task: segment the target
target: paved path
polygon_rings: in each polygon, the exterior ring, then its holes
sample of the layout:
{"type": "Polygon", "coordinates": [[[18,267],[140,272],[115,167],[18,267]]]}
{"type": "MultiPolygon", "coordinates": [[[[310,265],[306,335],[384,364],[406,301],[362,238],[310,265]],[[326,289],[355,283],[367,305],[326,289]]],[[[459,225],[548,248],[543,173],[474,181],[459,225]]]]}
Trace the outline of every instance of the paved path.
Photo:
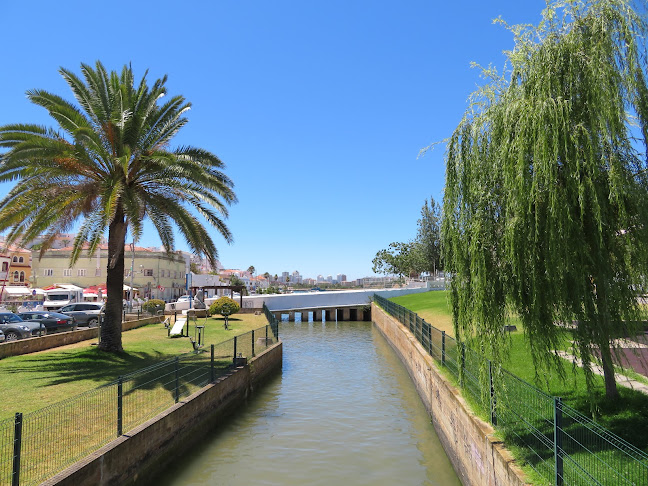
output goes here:
{"type": "MultiPolygon", "coordinates": [[[[631,379],[624,375],[615,372],[615,377],[617,384],[636,390],[648,395],[648,385],[635,380],[631,379]]],[[[582,367],[582,361],[573,355],[563,351],[557,351],[558,355],[567,360],[576,364],[577,366],[582,367]]],[[[597,374],[603,376],[603,371],[602,367],[592,363],[592,371],[597,374]]],[[[638,345],[643,347],[646,345],[638,345]]]]}

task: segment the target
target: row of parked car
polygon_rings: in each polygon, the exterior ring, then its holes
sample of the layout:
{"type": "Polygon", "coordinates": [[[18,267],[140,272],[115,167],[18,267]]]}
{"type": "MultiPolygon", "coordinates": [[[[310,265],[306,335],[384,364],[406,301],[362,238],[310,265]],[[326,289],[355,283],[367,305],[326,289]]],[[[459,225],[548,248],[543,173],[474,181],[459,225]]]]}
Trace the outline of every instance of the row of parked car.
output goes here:
{"type": "Polygon", "coordinates": [[[99,316],[103,308],[103,303],[84,302],[72,304],[62,307],[59,312],[33,310],[15,313],[9,312],[0,312],[0,335],[0,342],[5,340],[9,341],[31,337],[45,335],[49,333],[75,330],[79,326],[96,327],[99,322],[99,316]]]}

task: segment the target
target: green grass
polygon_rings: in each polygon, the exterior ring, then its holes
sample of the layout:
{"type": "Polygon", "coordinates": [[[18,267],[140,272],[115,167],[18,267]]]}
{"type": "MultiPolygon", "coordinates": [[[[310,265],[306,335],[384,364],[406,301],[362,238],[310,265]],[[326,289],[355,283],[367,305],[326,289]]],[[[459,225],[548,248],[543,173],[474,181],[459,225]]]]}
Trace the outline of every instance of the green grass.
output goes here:
{"type": "MultiPolygon", "coordinates": [[[[584,373],[580,367],[573,367],[571,363],[564,361],[564,376],[553,370],[536,370],[530,357],[530,347],[519,322],[512,318],[519,330],[511,333],[511,343],[510,352],[503,366],[506,370],[550,395],[561,397],[565,403],[587,416],[594,418],[598,423],[648,453],[648,396],[639,392],[619,385],[620,400],[610,401],[605,398],[603,378],[599,376],[594,377],[595,389],[591,396],[587,390],[584,373]]],[[[438,325],[451,321],[451,312],[447,291],[434,291],[389,299],[417,313],[432,325],[451,334],[452,328],[448,329],[438,325]]],[[[569,349],[572,335],[565,330],[562,347],[563,351],[569,349]]]]}
{"type": "MultiPolygon", "coordinates": [[[[153,324],[122,333],[124,353],[118,355],[101,352],[96,349],[96,339],[36,353],[0,359],[0,390],[3,398],[0,402],[0,420],[13,417],[16,412],[29,413],[116,380],[120,376],[143,368],[178,355],[190,352],[193,348],[188,338],[167,338],[167,331],[162,324],[153,324]]],[[[229,319],[231,330],[224,330],[223,318],[197,319],[197,325],[205,325],[205,345],[217,344],[267,324],[265,317],[251,314],[239,314],[229,319]]],[[[194,336],[194,323],[191,319],[189,335],[194,336]]]]}

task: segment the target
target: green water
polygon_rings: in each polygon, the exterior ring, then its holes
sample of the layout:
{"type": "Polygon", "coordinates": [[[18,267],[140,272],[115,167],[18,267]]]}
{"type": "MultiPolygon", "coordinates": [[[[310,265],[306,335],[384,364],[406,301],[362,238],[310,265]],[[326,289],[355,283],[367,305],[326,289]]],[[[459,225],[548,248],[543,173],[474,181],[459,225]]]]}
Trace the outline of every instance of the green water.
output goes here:
{"type": "Polygon", "coordinates": [[[389,345],[371,323],[357,322],[300,323],[281,323],[284,356],[283,371],[263,387],[224,425],[214,431],[209,438],[175,461],[153,483],[160,486],[199,485],[461,485],[441,446],[424,408],[406,371],[389,345]]]}

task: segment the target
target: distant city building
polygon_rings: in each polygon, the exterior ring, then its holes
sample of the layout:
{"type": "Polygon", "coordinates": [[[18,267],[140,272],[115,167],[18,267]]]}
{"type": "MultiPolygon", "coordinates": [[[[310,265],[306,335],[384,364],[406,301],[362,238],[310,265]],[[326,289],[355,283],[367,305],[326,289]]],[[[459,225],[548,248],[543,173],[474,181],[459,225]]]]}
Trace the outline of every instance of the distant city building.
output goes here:
{"type": "Polygon", "coordinates": [[[345,274],[338,274],[336,278],[337,282],[340,283],[346,282],[347,278],[345,274]]]}

